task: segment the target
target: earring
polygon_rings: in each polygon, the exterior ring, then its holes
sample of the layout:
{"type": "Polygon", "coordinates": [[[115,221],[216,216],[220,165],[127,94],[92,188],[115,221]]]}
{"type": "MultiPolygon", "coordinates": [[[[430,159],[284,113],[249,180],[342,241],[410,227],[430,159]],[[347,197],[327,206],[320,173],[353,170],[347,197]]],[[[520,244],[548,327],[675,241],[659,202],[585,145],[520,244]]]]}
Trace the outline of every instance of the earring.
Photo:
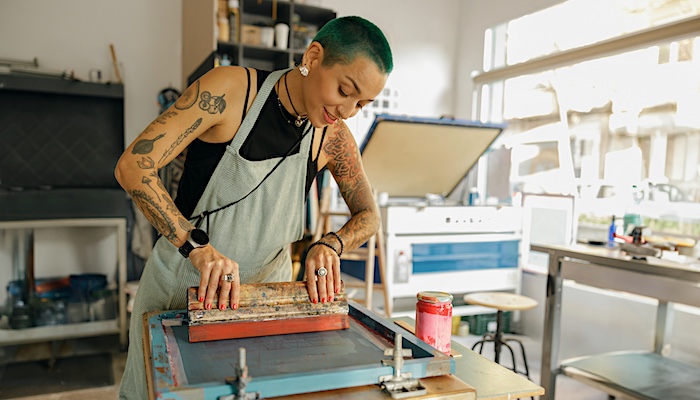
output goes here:
{"type": "Polygon", "coordinates": [[[299,69],[302,76],[307,77],[309,73],[309,69],[304,65],[302,65],[299,69]]]}

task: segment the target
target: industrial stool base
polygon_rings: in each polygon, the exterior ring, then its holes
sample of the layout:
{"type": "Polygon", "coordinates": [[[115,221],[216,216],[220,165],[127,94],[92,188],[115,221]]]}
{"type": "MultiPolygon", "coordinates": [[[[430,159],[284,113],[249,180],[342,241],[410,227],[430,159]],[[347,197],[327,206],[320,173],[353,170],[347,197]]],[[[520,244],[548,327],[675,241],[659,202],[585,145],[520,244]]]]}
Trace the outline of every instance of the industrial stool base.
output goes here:
{"type": "Polygon", "coordinates": [[[494,343],[494,350],[495,352],[494,361],[500,365],[500,355],[502,347],[506,347],[510,352],[512,361],[512,367],[510,369],[516,373],[523,375],[530,379],[529,372],[529,368],[527,363],[527,359],[524,347],[521,341],[515,338],[505,337],[503,334],[502,325],[503,311],[498,310],[496,320],[497,325],[496,332],[484,334],[482,339],[477,342],[472,346],[472,350],[475,350],[478,345],[479,347],[479,354],[482,354],[483,348],[485,343],[494,343]],[[514,342],[519,345],[524,365],[524,371],[519,371],[516,367],[516,360],[513,349],[507,342],[514,342]]]}

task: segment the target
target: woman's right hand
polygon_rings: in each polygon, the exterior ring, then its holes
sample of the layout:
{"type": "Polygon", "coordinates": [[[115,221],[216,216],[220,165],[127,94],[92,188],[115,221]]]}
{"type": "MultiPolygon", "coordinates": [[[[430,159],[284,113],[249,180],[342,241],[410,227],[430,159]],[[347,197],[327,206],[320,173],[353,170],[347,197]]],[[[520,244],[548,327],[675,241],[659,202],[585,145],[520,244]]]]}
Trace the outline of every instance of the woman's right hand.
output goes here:
{"type": "Polygon", "coordinates": [[[200,273],[200,282],[198,290],[198,301],[204,301],[205,309],[211,309],[215,295],[218,290],[218,305],[220,310],[224,310],[229,305],[234,310],[238,308],[240,288],[239,273],[239,267],[237,263],[223,255],[211,245],[201,247],[191,251],[189,257],[193,265],[200,273]],[[227,282],[222,278],[227,274],[233,274],[233,282],[227,282]]]}

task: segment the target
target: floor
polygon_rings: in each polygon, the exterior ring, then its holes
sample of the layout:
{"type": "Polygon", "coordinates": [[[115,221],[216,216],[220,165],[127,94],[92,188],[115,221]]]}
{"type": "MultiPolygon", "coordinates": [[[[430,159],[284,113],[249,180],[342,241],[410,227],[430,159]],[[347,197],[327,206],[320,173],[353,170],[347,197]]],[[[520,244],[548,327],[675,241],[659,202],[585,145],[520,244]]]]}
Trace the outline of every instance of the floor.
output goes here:
{"type": "MultiPolygon", "coordinates": [[[[58,356],[67,356],[88,353],[92,351],[110,351],[113,355],[113,370],[116,384],[112,386],[68,392],[57,393],[20,398],[24,400],[69,400],[117,399],[118,393],[118,383],[121,378],[126,360],[126,353],[119,350],[118,336],[109,337],[74,340],[68,341],[62,348],[58,356]]],[[[557,382],[556,400],[608,400],[607,395],[599,391],[572,380],[564,376],[558,376],[557,382]]],[[[539,382],[540,368],[541,342],[535,339],[524,336],[516,336],[524,343],[528,359],[531,378],[534,382],[539,382]]],[[[30,359],[38,359],[49,352],[50,347],[46,344],[28,346],[21,346],[13,350],[12,356],[15,360],[22,361],[30,359]]],[[[453,335],[454,340],[470,348],[481,337],[475,335],[459,336],[453,335]]],[[[493,346],[486,346],[483,355],[493,360],[493,346]]],[[[502,363],[510,363],[509,357],[502,356],[502,363]]],[[[2,348],[0,348],[0,361],[3,360],[2,348]]],[[[9,356],[7,349],[5,349],[4,359],[9,356]]],[[[522,368],[521,360],[518,359],[518,367],[522,368]]]]}

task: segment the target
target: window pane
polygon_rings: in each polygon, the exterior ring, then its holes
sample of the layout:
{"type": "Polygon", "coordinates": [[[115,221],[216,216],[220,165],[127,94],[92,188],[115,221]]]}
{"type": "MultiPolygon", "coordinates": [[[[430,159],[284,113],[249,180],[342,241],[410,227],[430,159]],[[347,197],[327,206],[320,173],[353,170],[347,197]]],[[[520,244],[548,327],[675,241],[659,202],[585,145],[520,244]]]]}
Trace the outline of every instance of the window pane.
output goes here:
{"type": "Polygon", "coordinates": [[[700,14],[700,0],[570,0],[538,12],[510,21],[507,30],[507,64],[511,65],[554,53],[584,46],[656,26],[694,16],[700,14]]]}

